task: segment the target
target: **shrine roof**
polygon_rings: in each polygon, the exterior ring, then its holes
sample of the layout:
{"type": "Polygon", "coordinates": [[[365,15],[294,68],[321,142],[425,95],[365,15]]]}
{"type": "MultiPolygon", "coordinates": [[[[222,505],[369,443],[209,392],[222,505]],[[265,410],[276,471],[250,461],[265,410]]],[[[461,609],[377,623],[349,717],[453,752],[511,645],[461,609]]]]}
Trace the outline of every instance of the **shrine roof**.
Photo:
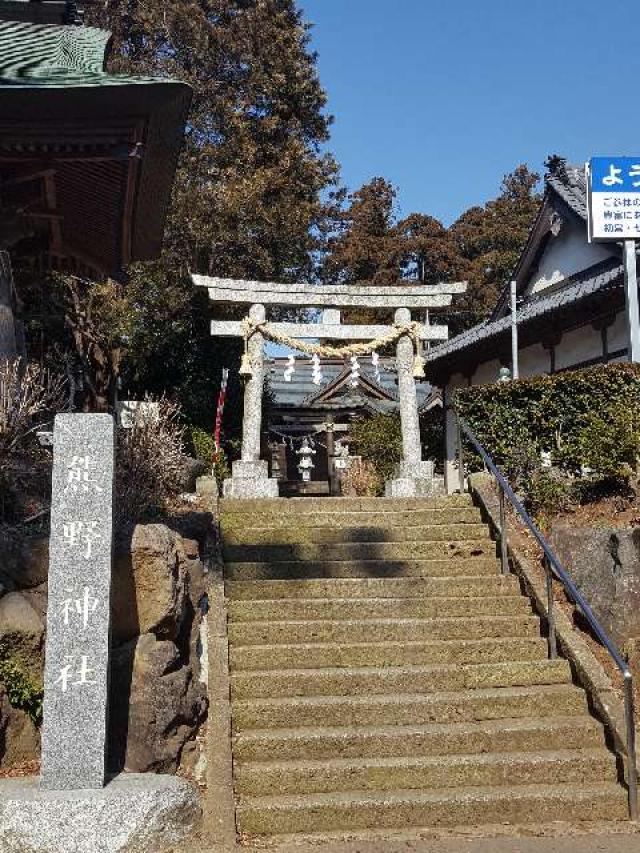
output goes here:
{"type": "MultiPolygon", "coordinates": [[[[275,358],[268,363],[269,386],[274,396],[274,405],[278,408],[309,408],[336,409],[345,408],[346,401],[341,388],[336,388],[335,395],[317,402],[312,400],[327,390],[346,372],[344,360],[326,359],[321,360],[323,379],[321,385],[315,385],[312,380],[312,367],[308,360],[297,359],[295,371],[290,382],[285,382],[283,375],[287,358],[275,358]]],[[[376,382],[375,373],[369,360],[362,358],[360,362],[360,373],[369,385],[380,390],[379,399],[369,398],[377,410],[389,412],[397,410],[398,404],[396,376],[393,359],[380,358],[380,383],[376,382]]],[[[418,383],[416,387],[419,407],[426,401],[432,388],[428,383],[418,383]]]]}
{"type": "MultiPolygon", "coordinates": [[[[557,287],[545,290],[538,296],[530,299],[518,312],[518,327],[522,338],[526,340],[528,327],[538,329],[541,319],[548,328],[550,314],[557,316],[567,310],[574,321],[579,316],[579,310],[589,299],[621,287],[624,269],[617,259],[613,258],[597,264],[575,275],[561,281],[557,287]]],[[[510,337],[511,317],[506,316],[496,320],[479,324],[431,350],[427,356],[427,373],[432,376],[436,373],[439,380],[443,372],[450,375],[458,370],[460,356],[465,352],[478,361],[477,351],[487,344],[493,346],[493,358],[498,356],[497,343],[500,338],[510,337]]]]}
{"type": "Polygon", "coordinates": [[[94,271],[117,276],[128,263],[155,258],[160,250],[166,214],[191,97],[190,86],[175,80],[110,74],[105,71],[105,60],[111,34],[101,29],[78,26],[52,26],[5,19],[7,7],[17,4],[0,3],[0,182],[5,190],[19,184],[19,196],[28,180],[40,181],[48,174],[47,189],[38,194],[48,200],[48,208],[32,214],[53,223],[50,249],[51,255],[70,258],[94,271]]]}

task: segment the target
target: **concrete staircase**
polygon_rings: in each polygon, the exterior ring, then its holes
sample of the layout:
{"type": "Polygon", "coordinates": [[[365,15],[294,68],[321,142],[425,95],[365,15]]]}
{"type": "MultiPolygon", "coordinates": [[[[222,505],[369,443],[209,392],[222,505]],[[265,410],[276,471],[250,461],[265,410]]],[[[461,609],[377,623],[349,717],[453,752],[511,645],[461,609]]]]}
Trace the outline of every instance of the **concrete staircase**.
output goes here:
{"type": "Polygon", "coordinates": [[[310,834],[427,827],[452,827],[626,819],[626,795],[619,782],[615,756],[607,749],[603,727],[589,713],[585,692],[573,684],[567,661],[549,661],[541,627],[515,577],[500,577],[495,544],[468,496],[431,499],[324,499],[223,501],[221,522],[229,622],[234,774],[237,831],[251,835],[310,834]]]}

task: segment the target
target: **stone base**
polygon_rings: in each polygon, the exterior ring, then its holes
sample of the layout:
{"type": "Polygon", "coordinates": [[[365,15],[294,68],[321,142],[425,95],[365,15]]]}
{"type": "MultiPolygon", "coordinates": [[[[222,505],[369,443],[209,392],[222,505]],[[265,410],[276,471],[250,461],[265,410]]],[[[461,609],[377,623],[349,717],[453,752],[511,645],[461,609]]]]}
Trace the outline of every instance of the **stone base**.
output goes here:
{"type": "Polygon", "coordinates": [[[232,465],[232,477],[223,482],[223,497],[228,498],[270,498],[279,496],[278,480],[268,477],[268,463],[263,460],[249,461],[237,460],[232,465]]]}
{"type": "Polygon", "coordinates": [[[402,462],[396,466],[395,477],[385,484],[385,497],[428,497],[434,494],[434,481],[435,465],[433,461],[423,461],[416,463],[402,462]]]}
{"type": "Polygon", "coordinates": [[[423,461],[416,463],[412,463],[403,461],[398,464],[394,471],[394,479],[403,479],[407,478],[414,479],[432,480],[435,473],[435,463],[432,461],[423,461]]]}
{"type": "Polygon", "coordinates": [[[200,828],[201,810],[198,794],[192,786],[177,776],[146,774],[121,774],[101,790],[74,790],[54,791],[42,789],[37,778],[0,780],[0,849],[5,853],[159,853],[174,847],[200,828]]]}
{"type": "Polygon", "coordinates": [[[218,486],[215,477],[211,475],[204,475],[197,478],[196,483],[196,493],[200,496],[213,497],[218,498],[218,486]]]}
{"type": "Polygon", "coordinates": [[[386,482],[385,487],[385,497],[397,498],[416,497],[431,497],[434,492],[434,487],[433,480],[429,479],[413,478],[396,478],[386,482]]]}

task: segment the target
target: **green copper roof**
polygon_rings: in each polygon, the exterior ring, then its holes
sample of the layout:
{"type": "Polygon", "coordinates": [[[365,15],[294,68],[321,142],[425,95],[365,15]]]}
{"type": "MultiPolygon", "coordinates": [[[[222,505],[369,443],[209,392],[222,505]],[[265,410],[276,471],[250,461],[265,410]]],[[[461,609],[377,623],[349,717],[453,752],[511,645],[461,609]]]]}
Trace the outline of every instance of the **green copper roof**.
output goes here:
{"type": "Polygon", "coordinates": [[[105,69],[106,52],[111,36],[106,30],[89,27],[37,25],[12,21],[0,22],[0,87],[52,88],[90,86],[112,86],[138,84],[150,84],[176,82],[165,79],[106,74],[105,69]]]}
{"type": "MultiPolygon", "coordinates": [[[[16,170],[33,175],[29,180],[40,181],[43,168],[47,168],[49,185],[45,214],[53,217],[49,235],[55,255],[117,277],[130,262],[155,258],[160,250],[164,224],[192,93],[191,88],[181,81],[107,74],[104,62],[111,34],[101,29],[69,25],[44,25],[0,18],[0,183],[16,170]]],[[[49,221],[40,219],[37,226],[49,221]]]]}

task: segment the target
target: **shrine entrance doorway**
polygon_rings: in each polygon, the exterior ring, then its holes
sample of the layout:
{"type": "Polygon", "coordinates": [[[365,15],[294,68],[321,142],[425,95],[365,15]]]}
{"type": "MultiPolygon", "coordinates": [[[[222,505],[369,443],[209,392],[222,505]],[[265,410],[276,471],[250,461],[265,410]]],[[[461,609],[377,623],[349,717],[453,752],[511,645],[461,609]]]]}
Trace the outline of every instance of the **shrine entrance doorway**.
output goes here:
{"type": "MultiPolygon", "coordinates": [[[[212,303],[248,307],[248,312],[242,321],[212,320],[211,333],[215,336],[244,338],[245,350],[239,373],[245,381],[243,432],[241,459],[233,462],[231,478],[224,482],[224,496],[238,498],[279,497],[279,479],[270,475],[269,459],[261,458],[262,436],[262,405],[266,368],[264,353],[265,340],[277,343],[311,360],[315,384],[322,384],[322,357],[342,358],[348,366],[354,388],[361,378],[359,359],[370,358],[375,370],[382,354],[395,347],[395,371],[402,432],[403,457],[392,479],[386,483],[385,494],[390,497],[429,496],[433,489],[434,462],[422,459],[416,380],[425,379],[423,345],[448,339],[447,326],[431,324],[430,313],[450,306],[453,296],[466,290],[466,282],[425,286],[415,282],[401,282],[393,286],[288,284],[212,278],[195,275],[194,285],[207,287],[212,303]],[[394,324],[342,324],[341,309],[362,308],[387,314],[394,308],[394,324]],[[282,322],[268,318],[266,308],[298,309],[303,316],[301,322],[282,322]],[[309,312],[321,310],[321,322],[310,322],[309,312]],[[413,319],[412,311],[421,316],[421,321],[413,319]]],[[[295,375],[296,357],[291,355],[287,370],[290,380],[295,375]]]]}

